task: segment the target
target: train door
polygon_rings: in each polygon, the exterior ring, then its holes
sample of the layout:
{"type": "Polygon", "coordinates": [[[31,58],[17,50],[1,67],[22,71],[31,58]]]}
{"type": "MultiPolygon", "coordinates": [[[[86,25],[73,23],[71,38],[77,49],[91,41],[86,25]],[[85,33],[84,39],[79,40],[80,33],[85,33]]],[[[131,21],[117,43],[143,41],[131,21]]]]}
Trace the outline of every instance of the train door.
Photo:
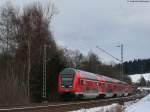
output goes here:
{"type": "Polygon", "coordinates": [[[113,86],[113,89],[114,97],[117,97],[117,86],[116,82],[113,86]]]}
{"type": "Polygon", "coordinates": [[[79,79],[78,84],[77,88],[78,86],[78,92],[79,92],[83,93],[84,91],[84,79],[79,79]]]}
{"type": "Polygon", "coordinates": [[[89,80],[85,80],[84,84],[85,82],[85,86],[84,90],[85,90],[84,94],[86,98],[94,98],[98,97],[99,93],[98,92],[98,82],[97,81],[89,80]]]}
{"type": "Polygon", "coordinates": [[[99,90],[100,94],[104,94],[106,91],[106,83],[104,82],[100,82],[99,85],[99,90]]]}
{"type": "Polygon", "coordinates": [[[113,95],[113,87],[112,83],[108,82],[107,85],[107,90],[106,97],[112,97],[113,95]]]}

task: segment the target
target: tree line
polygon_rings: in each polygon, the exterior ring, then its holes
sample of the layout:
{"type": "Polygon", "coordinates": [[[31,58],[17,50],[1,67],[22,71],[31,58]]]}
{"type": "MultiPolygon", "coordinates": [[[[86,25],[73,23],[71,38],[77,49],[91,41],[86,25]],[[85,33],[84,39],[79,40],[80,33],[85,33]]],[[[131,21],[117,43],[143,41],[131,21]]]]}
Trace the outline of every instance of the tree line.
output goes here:
{"type": "Polygon", "coordinates": [[[128,61],[124,62],[124,73],[127,74],[137,74],[146,73],[150,72],[150,59],[136,59],[132,61],[128,61]]]}
{"type": "Polygon", "coordinates": [[[149,80],[145,80],[145,79],[142,75],[138,82],[136,82],[136,85],[142,87],[150,87],[150,81],[149,80]]]}
{"type": "MultiPolygon", "coordinates": [[[[111,65],[107,65],[101,62],[97,54],[96,54],[91,51],[87,55],[83,55],[79,50],[74,51],[64,48],[59,47],[55,41],[54,36],[51,30],[51,22],[57,12],[54,4],[50,3],[45,6],[40,3],[33,3],[33,4],[26,6],[21,9],[17,8],[10,4],[8,5],[4,5],[0,10],[0,70],[0,105],[25,104],[32,102],[42,102],[42,87],[43,67],[44,47],[46,44],[46,70],[47,100],[52,101],[57,99],[59,95],[57,92],[57,85],[58,75],[61,70],[66,67],[71,67],[111,77],[121,79],[121,76],[117,68],[111,65]]],[[[125,77],[126,81],[132,82],[126,75],[125,77]]]]}

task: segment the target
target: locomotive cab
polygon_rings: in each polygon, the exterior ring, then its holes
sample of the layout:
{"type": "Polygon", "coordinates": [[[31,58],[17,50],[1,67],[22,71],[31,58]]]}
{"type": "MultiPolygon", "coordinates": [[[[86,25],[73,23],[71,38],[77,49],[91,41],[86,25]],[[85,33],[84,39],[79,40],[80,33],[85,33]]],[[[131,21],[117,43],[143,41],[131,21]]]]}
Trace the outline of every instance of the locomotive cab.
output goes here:
{"type": "Polygon", "coordinates": [[[74,69],[68,68],[64,69],[61,73],[60,71],[59,77],[58,86],[58,91],[60,94],[60,96],[66,99],[66,98],[70,98],[74,97],[74,92],[73,94],[74,88],[74,81],[75,73],[74,69]]]}
{"type": "Polygon", "coordinates": [[[67,68],[65,69],[61,72],[60,72],[59,76],[58,87],[58,92],[60,93],[61,97],[66,98],[64,99],[73,98],[78,98],[85,99],[94,98],[98,96],[99,95],[98,90],[98,85],[97,76],[91,73],[86,72],[84,71],[78,70],[71,68],[67,68]]]}

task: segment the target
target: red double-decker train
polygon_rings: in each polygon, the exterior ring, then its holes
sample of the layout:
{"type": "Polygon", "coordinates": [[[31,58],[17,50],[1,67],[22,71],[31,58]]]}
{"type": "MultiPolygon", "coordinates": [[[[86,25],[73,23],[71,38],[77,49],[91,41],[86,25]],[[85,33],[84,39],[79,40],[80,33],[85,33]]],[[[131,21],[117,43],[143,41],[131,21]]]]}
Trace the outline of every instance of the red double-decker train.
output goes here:
{"type": "Polygon", "coordinates": [[[77,98],[84,99],[101,97],[105,97],[105,98],[109,97],[113,97],[126,96],[132,93],[133,91],[133,87],[125,82],[120,81],[116,79],[110,78],[105,76],[92,73],[76,69],[72,68],[65,68],[64,70],[60,72],[59,76],[58,85],[58,91],[60,94],[62,98],[77,98]]]}

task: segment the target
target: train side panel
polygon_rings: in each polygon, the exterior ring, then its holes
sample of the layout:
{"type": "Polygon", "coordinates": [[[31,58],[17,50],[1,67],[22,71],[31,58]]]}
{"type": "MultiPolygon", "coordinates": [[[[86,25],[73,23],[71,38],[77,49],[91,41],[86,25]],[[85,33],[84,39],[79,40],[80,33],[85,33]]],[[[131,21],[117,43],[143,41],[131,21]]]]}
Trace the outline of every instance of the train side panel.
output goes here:
{"type": "Polygon", "coordinates": [[[100,75],[95,74],[87,72],[80,70],[78,70],[70,68],[66,68],[59,74],[58,83],[58,91],[62,97],[68,97],[73,98],[71,97],[87,99],[90,98],[95,98],[99,96],[102,97],[115,97],[126,96],[133,93],[133,87],[124,82],[120,81],[116,79],[111,78],[100,75]]]}

